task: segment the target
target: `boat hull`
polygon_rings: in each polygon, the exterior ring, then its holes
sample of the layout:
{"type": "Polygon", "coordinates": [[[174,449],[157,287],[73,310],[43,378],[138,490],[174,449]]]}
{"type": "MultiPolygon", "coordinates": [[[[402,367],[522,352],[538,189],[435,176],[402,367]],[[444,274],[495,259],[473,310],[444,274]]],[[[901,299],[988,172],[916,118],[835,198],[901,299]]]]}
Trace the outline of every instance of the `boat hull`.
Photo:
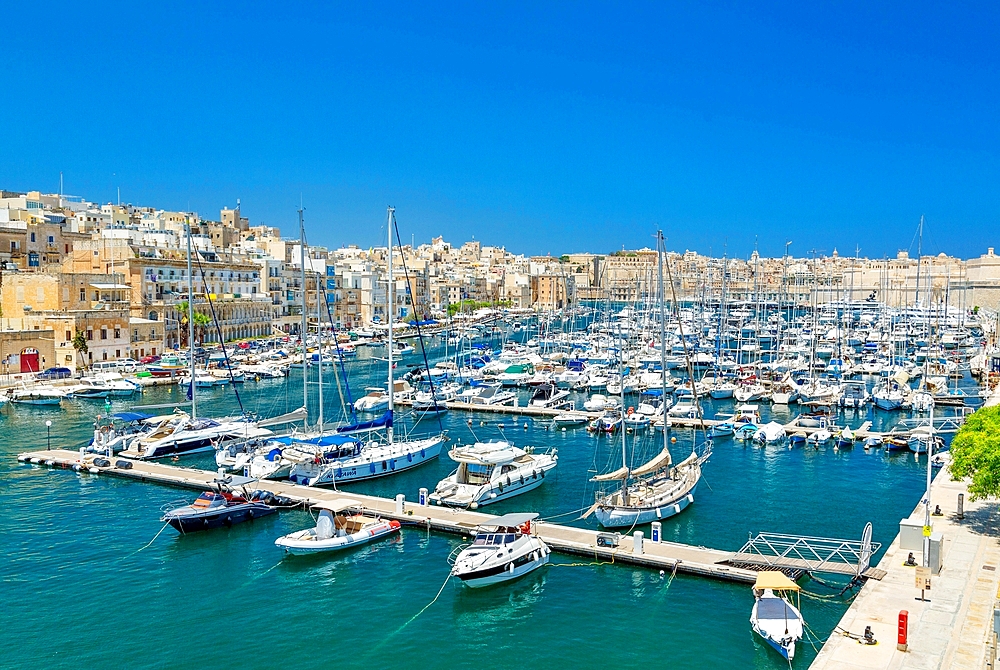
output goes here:
{"type": "Polygon", "coordinates": [[[275,545],[285,550],[286,553],[293,555],[311,555],[336,552],[363,545],[399,532],[400,524],[396,522],[387,522],[381,527],[361,531],[349,535],[318,540],[296,540],[286,536],[276,540],[275,545]]]}
{"type": "Polygon", "coordinates": [[[612,528],[629,527],[647,524],[677,515],[694,502],[694,495],[697,485],[682,498],[672,503],[654,507],[633,509],[613,507],[598,507],[595,511],[595,515],[601,525],[606,528],[612,528]]]}
{"type": "Polygon", "coordinates": [[[278,510],[262,503],[250,503],[240,506],[218,510],[212,510],[203,514],[179,516],[168,515],[163,519],[177,530],[186,533],[232,526],[238,524],[274,514],[278,510]]]}
{"type": "Polygon", "coordinates": [[[532,554],[526,554],[502,565],[463,574],[456,574],[463,583],[472,588],[481,588],[517,579],[547,564],[549,560],[549,553],[545,551],[538,551],[539,556],[536,560],[531,559],[532,554]]]}

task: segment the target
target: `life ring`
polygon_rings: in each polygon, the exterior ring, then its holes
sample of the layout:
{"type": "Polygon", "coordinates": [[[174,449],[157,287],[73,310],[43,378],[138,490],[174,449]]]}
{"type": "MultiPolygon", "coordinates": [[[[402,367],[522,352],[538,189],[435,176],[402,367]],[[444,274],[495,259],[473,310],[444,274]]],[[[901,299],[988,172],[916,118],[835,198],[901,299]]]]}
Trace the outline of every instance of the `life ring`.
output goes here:
{"type": "Polygon", "coordinates": [[[107,425],[106,425],[101,428],[101,432],[105,434],[107,434],[109,431],[110,433],[110,427],[107,425]]]}
{"type": "Polygon", "coordinates": [[[627,413],[626,411],[627,416],[631,416],[635,411],[635,408],[631,406],[629,408],[628,406],[627,413]]]}

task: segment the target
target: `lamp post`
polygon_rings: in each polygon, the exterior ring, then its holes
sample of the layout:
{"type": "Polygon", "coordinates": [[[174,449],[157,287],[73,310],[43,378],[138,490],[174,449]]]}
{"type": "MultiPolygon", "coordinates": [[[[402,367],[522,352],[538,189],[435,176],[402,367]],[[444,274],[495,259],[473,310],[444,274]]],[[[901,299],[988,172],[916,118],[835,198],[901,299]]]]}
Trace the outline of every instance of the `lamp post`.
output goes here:
{"type": "Polygon", "coordinates": [[[47,420],[45,423],[47,431],[47,450],[51,450],[51,446],[50,431],[52,423],[51,420],[47,420]]]}

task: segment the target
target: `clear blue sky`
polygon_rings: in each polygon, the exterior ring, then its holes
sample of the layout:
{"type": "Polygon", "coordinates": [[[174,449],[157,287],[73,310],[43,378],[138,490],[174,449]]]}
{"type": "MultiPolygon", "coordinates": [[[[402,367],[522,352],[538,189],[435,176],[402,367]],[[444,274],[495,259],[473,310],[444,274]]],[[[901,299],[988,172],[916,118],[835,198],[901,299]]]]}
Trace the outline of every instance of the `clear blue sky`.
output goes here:
{"type": "Polygon", "coordinates": [[[94,8],[79,4],[23,3],[6,6],[0,51],[4,96],[0,111],[0,188],[56,190],[63,170],[67,192],[110,203],[120,185],[123,201],[213,215],[239,197],[249,218],[292,232],[301,193],[312,242],[378,244],[386,204],[394,204],[404,237],[474,238],[523,253],[599,252],[650,245],[655,227],[663,226],[671,249],[747,255],[759,235],[761,254],[780,255],[786,238],[799,256],[813,250],[880,256],[911,247],[920,214],[927,216],[924,250],[970,256],[1000,244],[999,6],[952,3],[778,3],[753,9],[732,3],[564,4],[426,3],[282,6],[206,3],[154,8],[140,2],[94,8]]]}

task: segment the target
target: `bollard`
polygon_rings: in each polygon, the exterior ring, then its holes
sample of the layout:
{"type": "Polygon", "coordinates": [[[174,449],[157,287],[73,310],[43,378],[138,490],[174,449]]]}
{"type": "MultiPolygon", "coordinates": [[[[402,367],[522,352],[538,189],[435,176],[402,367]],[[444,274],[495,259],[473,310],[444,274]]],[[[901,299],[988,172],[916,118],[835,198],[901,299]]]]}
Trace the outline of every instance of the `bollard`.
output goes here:
{"type": "Polygon", "coordinates": [[[397,516],[401,516],[404,514],[405,502],[405,494],[397,494],[395,498],[395,513],[397,516]]]}
{"type": "Polygon", "coordinates": [[[635,531],[633,538],[633,555],[643,555],[643,539],[644,535],[642,531],[635,531]]]}
{"type": "Polygon", "coordinates": [[[659,543],[661,540],[661,522],[652,522],[651,527],[651,541],[654,543],[659,543]]]}
{"type": "Polygon", "coordinates": [[[957,515],[956,515],[959,520],[964,519],[964,494],[959,492],[958,496],[957,511],[957,515]]]}
{"type": "Polygon", "coordinates": [[[418,498],[420,506],[426,506],[428,497],[428,488],[420,488],[419,491],[419,498],[418,498]]]}
{"type": "Polygon", "coordinates": [[[908,630],[908,611],[903,610],[898,613],[897,650],[906,652],[908,648],[907,640],[908,630]]]}

